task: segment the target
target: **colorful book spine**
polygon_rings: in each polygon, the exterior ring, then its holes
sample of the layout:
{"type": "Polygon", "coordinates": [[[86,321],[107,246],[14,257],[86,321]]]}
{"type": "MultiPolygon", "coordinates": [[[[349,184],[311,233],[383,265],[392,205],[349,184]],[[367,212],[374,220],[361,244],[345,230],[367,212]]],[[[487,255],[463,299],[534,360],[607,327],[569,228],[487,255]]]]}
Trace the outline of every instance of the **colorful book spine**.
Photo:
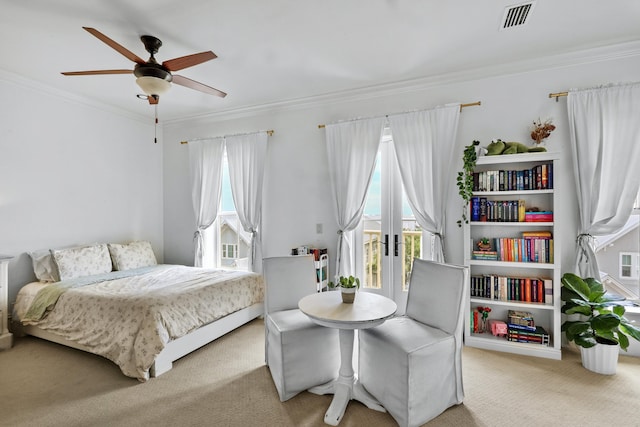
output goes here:
{"type": "Polygon", "coordinates": [[[480,198],[476,196],[472,196],[470,200],[470,217],[471,221],[479,221],[480,219],[480,198]]]}
{"type": "Polygon", "coordinates": [[[495,170],[475,172],[473,176],[473,191],[489,191],[493,192],[506,191],[511,191],[540,190],[553,188],[553,163],[546,163],[534,167],[530,169],[518,170],[495,170]]]}
{"type": "Polygon", "coordinates": [[[543,212],[525,212],[524,217],[524,222],[553,222],[553,212],[549,211],[545,211],[543,212]]]}
{"type": "Polygon", "coordinates": [[[514,277],[498,275],[475,275],[470,277],[470,296],[474,298],[483,298],[495,300],[510,301],[529,302],[539,304],[553,304],[553,283],[552,279],[546,279],[535,277],[514,277]]]}

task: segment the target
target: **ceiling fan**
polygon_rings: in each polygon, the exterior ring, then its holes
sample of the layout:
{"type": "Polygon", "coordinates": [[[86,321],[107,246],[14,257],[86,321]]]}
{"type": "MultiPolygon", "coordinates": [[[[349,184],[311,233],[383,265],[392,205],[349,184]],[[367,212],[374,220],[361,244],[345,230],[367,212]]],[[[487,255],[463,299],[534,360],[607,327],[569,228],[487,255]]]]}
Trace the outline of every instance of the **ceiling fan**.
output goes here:
{"type": "Polygon", "coordinates": [[[133,70],[122,69],[64,72],[60,73],[68,76],[114,74],[128,74],[132,73],[137,77],[136,82],[145,94],[139,96],[147,98],[150,104],[158,104],[160,95],[164,94],[170,87],[172,82],[185,87],[220,97],[225,97],[226,93],[204,84],[179,75],[172,74],[172,72],[200,64],[218,57],[212,51],[208,51],[171,59],[158,64],[154,56],[163,43],[157,37],[143,34],[140,38],[150,56],[149,60],[145,61],[132,52],[95,29],[88,27],[82,27],[87,31],[117,51],[136,64],[133,70]]]}

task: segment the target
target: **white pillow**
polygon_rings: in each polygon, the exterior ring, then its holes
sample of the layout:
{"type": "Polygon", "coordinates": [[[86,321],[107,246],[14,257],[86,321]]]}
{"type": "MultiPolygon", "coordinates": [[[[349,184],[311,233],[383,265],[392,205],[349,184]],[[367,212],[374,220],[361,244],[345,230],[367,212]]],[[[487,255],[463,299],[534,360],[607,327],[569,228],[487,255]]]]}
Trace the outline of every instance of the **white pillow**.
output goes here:
{"type": "Polygon", "coordinates": [[[146,241],[135,241],[127,244],[108,244],[109,251],[111,255],[112,262],[115,270],[121,271],[154,265],[158,264],[151,246],[150,242],[146,241]]]}
{"type": "Polygon", "coordinates": [[[55,250],[51,251],[59,272],[60,280],[64,280],[86,276],[106,273],[111,272],[113,268],[108,249],[106,244],[96,244],[96,245],[55,250]]]}
{"type": "Polygon", "coordinates": [[[36,278],[41,282],[55,282],[59,281],[59,277],[56,265],[50,250],[46,249],[37,251],[29,252],[30,258],[31,256],[34,271],[36,278]]]}
{"type": "Polygon", "coordinates": [[[32,259],[34,273],[39,281],[44,282],[55,282],[60,281],[60,278],[57,266],[51,251],[58,250],[76,248],[91,246],[98,243],[91,243],[93,244],[76,245],[78,244],[59,247],[54,249],[48,249],[29,252],[29,254],[32,259]]]}

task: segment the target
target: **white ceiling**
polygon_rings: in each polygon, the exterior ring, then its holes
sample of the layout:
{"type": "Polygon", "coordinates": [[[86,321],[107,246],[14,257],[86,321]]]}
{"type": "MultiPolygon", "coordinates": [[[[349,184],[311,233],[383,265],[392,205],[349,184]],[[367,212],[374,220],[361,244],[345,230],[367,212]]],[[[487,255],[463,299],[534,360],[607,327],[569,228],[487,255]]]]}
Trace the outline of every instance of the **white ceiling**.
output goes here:
{"type": "Polygon", "coordinates": [[[223,99],[175,85],[161,98],[158,113],[165,121],[291,101],[417,79],[434,78],[451,73],[560,55],[579,50],[640,41],[640,0],[537,0],[527,24],[518,28],[499,31],[505,7],[523,2],[503,0],[168,0],[0,0],[0,72],[31,84],[36,89],[86,98],[88,102],[100,102],[142,117],[153,117],[154,108],[134,95],[140,92],[133,75],[61,76],[61,71],[133,68],[133,63],[84,30],[83,26],[93,27],[144,59],[149,58],[138,36],[151,33],[164,43],[155,57],[160,61],[208,50],[215,52],[219,58],[176,73],[227,92],[229,96],[223,99]]]}

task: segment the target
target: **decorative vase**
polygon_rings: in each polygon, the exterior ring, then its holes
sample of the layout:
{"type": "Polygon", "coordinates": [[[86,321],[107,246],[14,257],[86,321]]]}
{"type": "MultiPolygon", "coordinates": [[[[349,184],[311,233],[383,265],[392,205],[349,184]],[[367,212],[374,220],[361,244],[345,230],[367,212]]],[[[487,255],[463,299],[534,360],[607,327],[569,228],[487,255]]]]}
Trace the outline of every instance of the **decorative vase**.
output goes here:
{"type": "Polygon", "coordinates": [[[488,323],[488,318],[482,317],[481,316],[479,328],[479,333],[483,333],[490,332],[490,329],[488,323]]]}
{"type": "Polygon", "coordinates": [[[354,302],[356,294],[356,289],[355,287],[353,288],[341,288],[341,294],[343,303],[347,303],[351,304],[354,302]]]}
{"type": "Polygon", "coordinates": [[[617,345],[596,344],[595,346],[588,348],[580,347],[582,363],[582,366],[586,369],[596,373],[607,375],[612,375],[616,373],[619,351],[619,346],[617,345]]]}

